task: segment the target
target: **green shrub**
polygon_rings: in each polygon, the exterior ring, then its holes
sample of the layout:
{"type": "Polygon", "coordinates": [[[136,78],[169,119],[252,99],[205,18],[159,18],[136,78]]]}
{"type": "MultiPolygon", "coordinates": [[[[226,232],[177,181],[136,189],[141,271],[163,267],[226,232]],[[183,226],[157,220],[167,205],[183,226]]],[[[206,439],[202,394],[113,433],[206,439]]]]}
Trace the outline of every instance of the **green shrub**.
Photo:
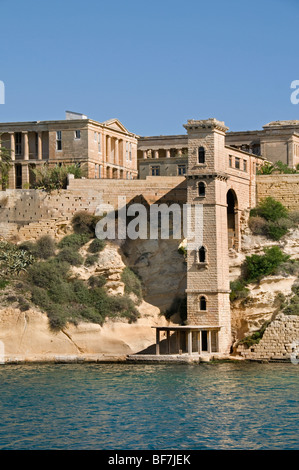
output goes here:
{"type": "Polygon", "coordinates": [[[244,346],[248,348],[254,345],[259,343],[263,336],[266,329],[270,323],[270,321],[266,322],[265,322],[261,328],[257,331],[253,333],[253,334],[249,336],[244,338],[237,343],[239,344],[243,344],[244,346]]]}
{"type": "Polygon", "coordinates": [[[51,259],[47,261],[41,261],[34,264],[28,269],[28,282],[36,286],[41,287],[47,289],[52,286],[56,287],[55,286],[64,281],[64,279],[68,277],[70,266],[68,263],[62,262],[58,263],[55,259],[51,259]]]}
{"type": "Polygon", "coordinates": [[[244,279],[247,283],[259,281],[262,277],[274,274],[280,264],[286,262],[289,258],[289,256],[284,254],[280,248],[276,246],[264,249],[265,255],[256,255],[246,256],[244,267],[245,272],[244,275],[244,279]]]}
{"type": "Polygon", "coordinates": [[[268,223],[263,217],[257,216],[251,216],[248,221],[248,225],[251,231],[254,235],[267,235],[267,231],[268,223]]]}
{"type": "Polygon", "coordinates": [[[230,290],[231,288],[230,297],[230,301],[232,301],[232,302],[236,300],[244,299],[248,296],[249,292],[249,290],[246,286],[246,284],[244,280],[237,279],[237,280],[230,282],[230,290]]]}
{"type": "Polygon", "coordinates": [[[98,255],[94,254],[96,255],[90,255],[86,257],[84,265],[87,267],[94,265],[98,260],[98,255]]]}
{"type": "Polygon", "coordinates": [[[47,259],[55,255],[56,244],[52,237],[46,235],[41,237],[35,242],[30,241],[26,241],[20,244],[19,248],[23,249],[29,252],[36,258],[43,259],[47,259]]]}
{"type": "Polygon", "coordinates": [[[280,224],[277,220],[277,222],[268,222],[266,229],[266,232],[267,236],[273,240],[277,241],[281,238],[288,233],[289,228],[287,223],[284,224],[283,221],[285,219],[280,219],[280,224]]]}
{"type": "Polygon", "coordinates": [[[34,258],[31,253],[11,243],[5,242],[0,242],[0,270],[3,275],[14,275],[18,274],[22,271],[26,271],[27,268],[34,262],[34,258]]]}
{"type": "Polygon", "coordinates": [[[62,248],[58,254],[57,256],[57,260],[64,262],[66,262],[73,266],[79,266],[83,264],[84,260],[82,256],[70,246],[65,246],[67,247],[62,248]]]}
{"type": "Polygon", "coordinates": [[[289,214],[289,220],[293,222],[294,226],[298,225],[299,223],[299,211],[290,211],[289,214]]]}
{"type": "Polygon", "coordinates": [[[9,283],[10,282],[6,279],[0,278],[0,290],[6,289],[5,288],[9,283]]]}
{"type": "Polygon", "coordinates": [[[54,190],[66,189],[67,185],[67,178],[68,174],[73,174],[77,178],[82,178],[82,171],[77,164],[65,165],[50,167],[47,163],[37,168],[32,170],[35,177],[35,182],[30,186],[34,189],[41,189],[50,192],[54,190]]]}
{"type": "Polygon", "coordinates": [[[263,199],[256,208],[251,209],[250,214],[251,218],[252,217],[260,216],[268,221],[275,222],[279,219],[286,218],[288,217],[288,211],[286,207],[278,201],[271,197],[266,197],[268,198],[263,199]]]}
{"type": "Polygon", "coordinates": [[[135,294],[138,300],[141,301],[143,296],[142,289],[142,284],[140,279],[137,274],[136,274],[128,267],[126,267],[123,271],[121,277],[122,282],[125,284],[125,293],[131,293],[135,294]]]}
{"type": "Polygon", "coordinates": [[[58,247],[61,248],[69,247],[74,249],[78,249],[82,246],[86,244],[90,239],[90,235],[85,233],[80,233],[82,234],[76,233],[72,233],[74,234],[67,235],[58,243],[58,247]]]}
{"type": "Polygon", "coordinates": [[[95,228],[97,223],[100,219],[100,217],[93,215],[90,213],[86,211],[80,211],[76,213],[75,213],[72,219],[72,223],[73,229],[75,233],[84,234],[95,235],[95,228]]]}
{"type": "Polygon", "coordinates": [[[93,288],[96,287],[103,287],[106,283],[107,281],[105,277],[101,275],[93,275],[95,276],[91,276],[88,280],[88,285],[93,288]]]}
{"type": "Polygon", "coordinates": [[[88,248],[88,251],[92,253],[98,253],[103,250],[106,244],[105,241],[97,238],[95,238],[90,244],[88,248]]]}

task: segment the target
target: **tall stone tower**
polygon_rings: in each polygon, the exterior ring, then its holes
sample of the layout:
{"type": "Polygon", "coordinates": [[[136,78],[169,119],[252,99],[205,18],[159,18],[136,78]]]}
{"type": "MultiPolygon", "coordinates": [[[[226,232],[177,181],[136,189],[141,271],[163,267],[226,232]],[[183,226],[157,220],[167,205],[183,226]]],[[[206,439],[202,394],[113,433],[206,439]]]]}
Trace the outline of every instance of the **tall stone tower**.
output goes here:
{"type": "Polygon", "coordinates": [[[187,200],[191,208],[191,219],[196,217],[195,212],[196,205],[202,205],[203,211],[203,226],[198,228],[202,231],[202,240],[200,245],[188,250],[187,261],[187,317],[189,325],[197,325],[203,328],[202,333],[206,335],[207,350],[224,353],[229,353],[231,342],[231,333],[229,287],[228,233],[227,220],[227,184],[228,176],[226,172],[227,166],[225,150],[225,134],[228,129],[223,122],[214,119],[206,120],[189,120],[184,126],[188,133],[188,163],[187,186],[187,200]]]}

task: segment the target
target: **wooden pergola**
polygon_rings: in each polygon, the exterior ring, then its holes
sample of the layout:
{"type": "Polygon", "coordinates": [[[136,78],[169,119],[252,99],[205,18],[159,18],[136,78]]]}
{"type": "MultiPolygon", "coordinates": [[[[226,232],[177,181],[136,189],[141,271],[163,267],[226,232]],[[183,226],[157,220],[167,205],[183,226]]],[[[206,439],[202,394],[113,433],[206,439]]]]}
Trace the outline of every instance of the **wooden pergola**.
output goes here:
{"type": "MultiPolygon", "coordinates": [[[[167,347],[167,353],[170,354],[170,335],[171,331],[176,332],[176,337],[177,353],[180,353],[181,337],[181,333],[186,335],[187,352],[190,356],[193,352],[192,347],[192,339],[193,333],[197,333],[197,351],[199,355],[203,352],[202,343],[202,333],[207,331],[207,352],[210,353],[212,352],[212,331],[218,332],[221,327],[219,326],[212,326],[184,325],[179,326],[165,326],[151,327],[156,329],[156,355],[160,355],[160,331],[166,331],[167,347]]],[[[216,351],[213,352],[218,352],[218,335],[216,335],[216,351]]]]}

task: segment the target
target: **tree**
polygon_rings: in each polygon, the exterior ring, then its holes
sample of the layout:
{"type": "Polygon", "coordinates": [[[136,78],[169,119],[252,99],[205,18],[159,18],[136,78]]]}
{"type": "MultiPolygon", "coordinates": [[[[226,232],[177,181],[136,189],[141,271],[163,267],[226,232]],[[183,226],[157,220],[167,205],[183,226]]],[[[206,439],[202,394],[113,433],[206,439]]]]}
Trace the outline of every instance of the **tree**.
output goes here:
{"type": "Polygon", "coordinates": [[[11,166],[11,160],[12,162],[11,155],[11,150],[6,148],[2,146],[2,133],[0,136],[0,170],[1,176],[0,183],[2,187],[2,190],[4,190],[8,187],[9,170],[11,166]]]}

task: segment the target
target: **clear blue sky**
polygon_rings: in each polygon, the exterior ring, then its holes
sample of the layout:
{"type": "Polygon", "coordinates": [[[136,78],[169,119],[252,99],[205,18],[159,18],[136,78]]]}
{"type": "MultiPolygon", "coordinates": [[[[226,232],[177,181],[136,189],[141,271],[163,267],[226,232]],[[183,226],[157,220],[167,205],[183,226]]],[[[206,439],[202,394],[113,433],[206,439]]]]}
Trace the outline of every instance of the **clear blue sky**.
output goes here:
{"type": "Polygon", "coordinates": [[[152,135],[184,133],[183,123],[190,119],[202,119],[213,117],[223,120],[231,130],[259,129],[268,121],[283,119],[299,119],[299,105],[292,105],[290,99],[292,80],[299,80],[299,0],[215,0],[211,1],[191,0],[184,1],[170,0],[105,0],[0,0],[0,55],[1,59],[0,78],[5,84],[5,104],[0,105],[0,122],[65,119],[65,110],[81,112],[98,121],[116,117],[131,131],[141,135],[152,135]]]}

